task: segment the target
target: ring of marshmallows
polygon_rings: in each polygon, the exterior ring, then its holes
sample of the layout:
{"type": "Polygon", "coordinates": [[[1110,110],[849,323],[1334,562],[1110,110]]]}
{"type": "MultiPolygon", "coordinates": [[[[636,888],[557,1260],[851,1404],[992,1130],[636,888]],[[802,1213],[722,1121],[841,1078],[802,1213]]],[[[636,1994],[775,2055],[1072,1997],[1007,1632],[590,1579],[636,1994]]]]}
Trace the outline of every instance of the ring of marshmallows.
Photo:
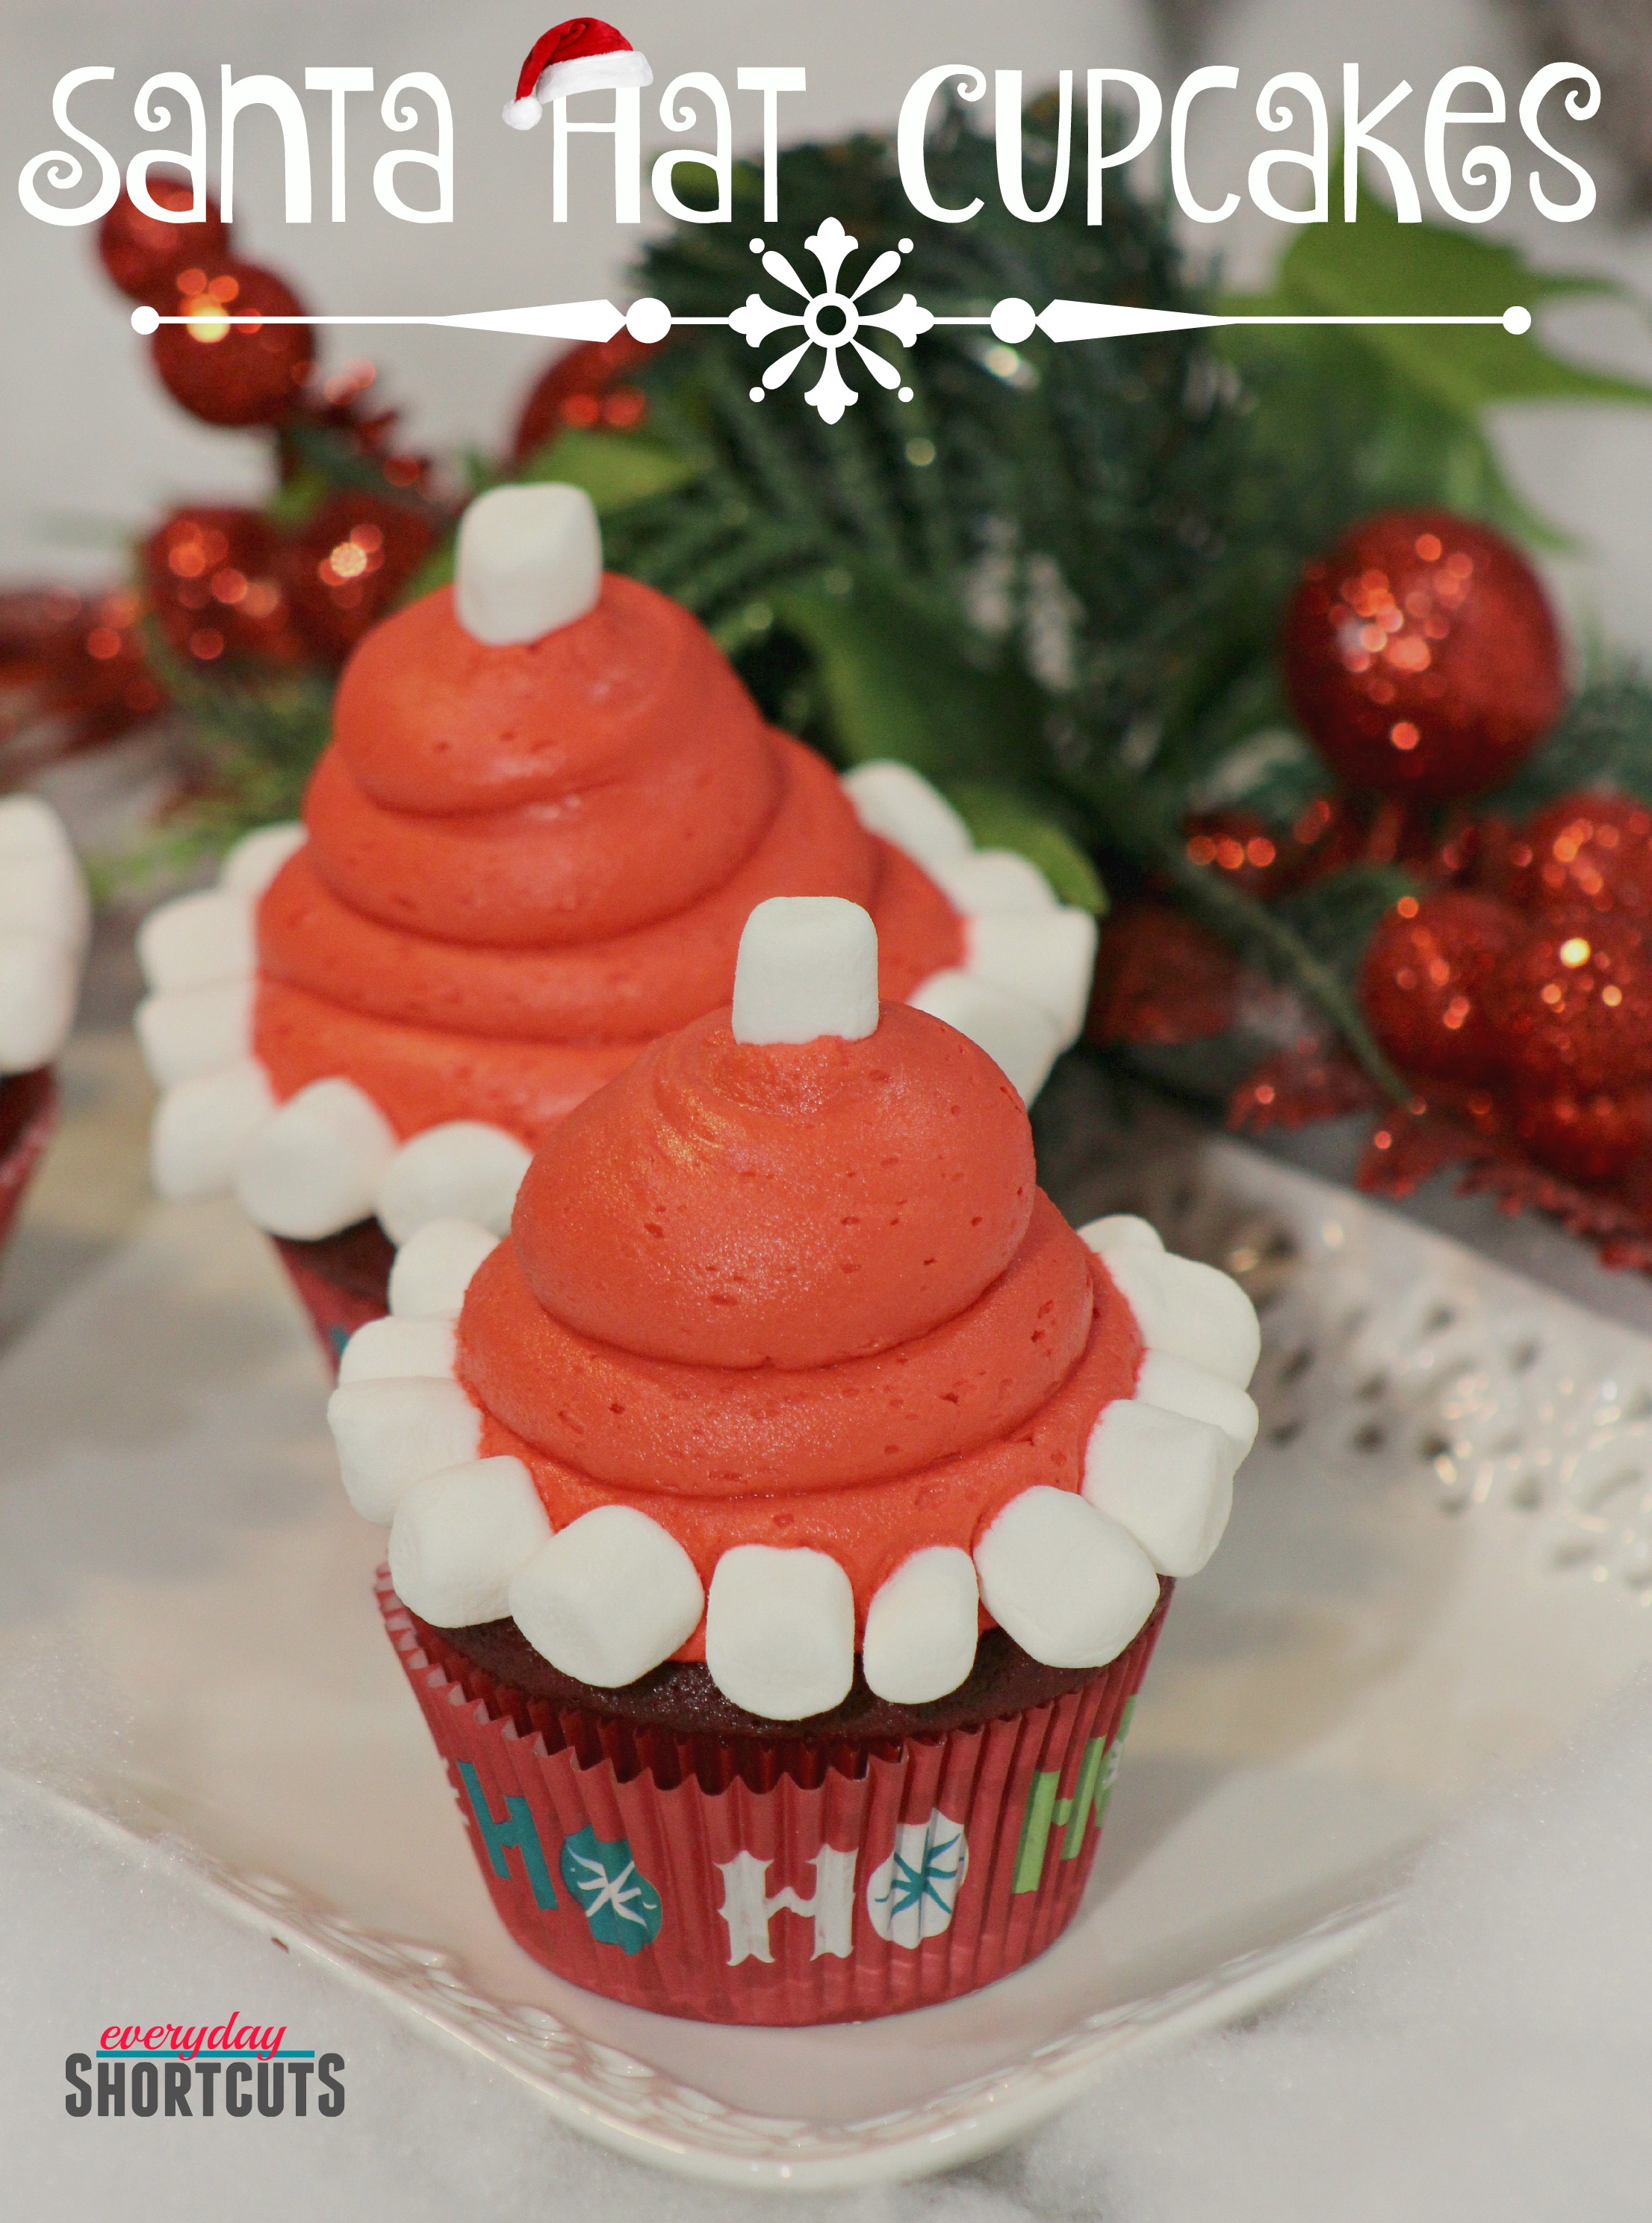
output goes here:
{"type": "MultiPolygon", "coordinates": [[[[625,1685],[671,1658],[705,1619],[706,1666],[723,1695],[751,1715],[794,1721],[832,1710],[851,1691],[857,1650],[855,1603],[848,1574],[826,1552],[738,1546],[720,1555],[707,1590],[682,1545],[633,1506],[604,1506],[554,1531],[523,1461],[479,1455],[483,1416],[454,1376],[455,1324],[469,1282],[498,1239],[490,1226],[447,1217],[427,1223],[399,1250],[390,1280],[390,1316],[361,1327],[346,1347],[328,1412],[348,1495],[359,1514],[389,1527],[390,1574],[403,1603],[435,1627],[462,1628],[512,1616],[530,1644],[560,1671],[600,1689],[625,1685]]],[[[888,1702],[914,1705],[943,1697],[966,1679],[975,1659],[980,1605],[1034,1659],[1058,1668],[1102,1666],[1124,1650],[1155,1608],[1161,1578],[1196,1574],[1217,1546],[1231,1510],[1234,1472],[1255,1439],[1258,1413],[1246,1389],[1260,1350],[1255,1309],[1234,1281],[1207,1265],[1170,1254],[1146,1221],[1118,1215],[1080,1230],[1132,1309],[1145,1351],[1132,1397],[1108,1404],[1091,1429],[1080,1490],[1029,1487],[997,1511],[968,1552],[952,1546],[918,1548],[883,1583],[869,1609],[859,1650],[867,1685],[888,1702]]],[[[734,1033],[743,1042],[803,1042],[823,1033],[870,1034],[877,1023],[876,929],[858,907],[832,898],[776,899],[755,910],[741,941],[733,1009],[734,1033]]]]}
{"type": "MultiPolygon", "coordinates": [[[[254,1223],[275,1236],[313,1240],[375,1215],[397,1244],[437,1218],[465,1218],[503,1235],[529,1154],[518,1137],[482,1121],[449,1122],[403,1141],[368,1093],[345,1077],[320,1079],[280,1103],[254,1048],[257,901],[306,835],[293,823],[258,830],[229,852],[216,887],[160,906],[141,929],[136,949],[149,994],[135,1015],[139,1040],[153,1079],[163,1092],[152,1132],[152,1177],[160,1194],[179,1200],[233,1190],[254,1223]]],[[[882,761],[847,772],[843,784],[864,825],[912,857],[944,891],[964,921],[964,960],[924,979],[909,1000],[977,1041],[1031,1102],[1058,1055],[1077,1038],[1087,1007],[1096,951],[1096,921],[1085,911],[1060,904],[1037,866],[1014,852],[976,848],[964,821],[928,783],[906,765],[882,761]]],[[[533,640],[587,614],[600,595],[603,555],[594,508],[580,489],[550,485],[494,489],[471,505],[460,527],[455,589],[458,620],[475,638],[493,647],[533,640]]]]}
{"type": "Polygon", "coordinates": [[[0,800],[0,1075],[21,1074],[52,1062],[61,1049],[72,1023],[91,925],[91,908],[83,877],[63,824],[50,806],[33,795],[16,794],[0,800]]]}

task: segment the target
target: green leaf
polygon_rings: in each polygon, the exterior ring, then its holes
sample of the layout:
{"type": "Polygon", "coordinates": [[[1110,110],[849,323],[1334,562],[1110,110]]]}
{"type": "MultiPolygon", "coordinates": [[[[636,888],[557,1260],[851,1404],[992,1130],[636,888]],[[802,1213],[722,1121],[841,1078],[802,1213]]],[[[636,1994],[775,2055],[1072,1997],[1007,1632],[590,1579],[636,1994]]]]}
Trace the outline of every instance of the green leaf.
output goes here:
{"type": "Polygon", "coordinates": [[[1067,828],[1020,790],[984,782],[966,782],[950,786],[947,792],[979,846],[1014,851],[1036,865],[1062,901],[1102,917],[1109,907],[1106,891],[1094,864],[1067,828]]]}
{"type": "Polygon", "coordinates": [[[1042,702],[1032,683],[1008,665],[980,668],[966,659],[963,630],[945,626],[914,603],[899,583],[868,570],[853,577],[845,572],[828,583],[847,583],[848,592],[832,593],[826,585],[791,587],[771,596],[776,618],[812,652],[834,744],[851,763],[893,757],[937,781],[1031,771],[1040,746],[1042,702]]]}
{"type": "Polygon", "coordinates": [[[1321,962],[1351,991],[1363,952],[1375,926],[1401,897],[1418,892],[1418,879],[1399,866],[1357,865],[1329,875],[1273,906],[1274,915],[1285,922],[1321,962]]]}
{"type": "MultiPolygon", "coordinates": [[[[1380,198],[1363,195],[1357,223],[1305,226],[1282,260],[1273,289],[1266,294],[1234,296],[1222,305],[1229,314],[1501,315],[1512,305],[1534,308],[1547,299],[1617,293],[1609,280],[1537,271],[1512,247],[1433,224],[1404,225],[1380,198]]],[[[1534,332],[1517,336],[1493,327],[1371,325],[1346,328],[1345,344],[1377,358],[1406,386],[1458,418],[1473,420],[1494,404],[1535,400],[1586,399],[1643,403],[1652,399],[1652,387],[1570,362],[1549,351],[1534,332]]]]}
{"type": "Polygon", "coordinates": [[[641,502],[680,491],[701,475],[702,464],[680,449],[648,432],[568,427],[542,446],[518,471],[516,477],[525,482],[562,482],[583,488],[600,516],[612,514],[641,502]]]}

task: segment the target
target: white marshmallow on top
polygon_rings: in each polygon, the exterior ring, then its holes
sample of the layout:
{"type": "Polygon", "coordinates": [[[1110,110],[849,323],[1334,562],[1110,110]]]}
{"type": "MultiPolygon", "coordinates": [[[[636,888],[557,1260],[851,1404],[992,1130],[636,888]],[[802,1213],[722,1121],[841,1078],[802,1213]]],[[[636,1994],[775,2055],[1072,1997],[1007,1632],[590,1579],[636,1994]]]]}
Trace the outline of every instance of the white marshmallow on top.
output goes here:
{"type": "Polygon", "coordinates": [[[151,1078],[161,1088],[238,1063],[251,1056],[254,984],[248,977],[148,996],[136,1008],[135,1023],[140,1047],[151,1078]]]}
{"type": "Polygon", "coordinates": [[[80,957],[73,947],[41,935],[13,933],[0,938],[0,1074],[23,1073],[49,1063],[60,1049],[72,1025],[79,995],[80,957]]]}
{"type": "Polygon", "coordinates": [[[1126,1244],[1104,1254],[1108,1272],[1130,1307],[1143,1341],[1150,1351],[1165,1352],[1204,1367],[1241,1389],[1248,1383],[1260,1353],[1260,1332],[1255,1309],[1237,1282],[1214,1267],[1139,1244],[1126,1244]]]}
{"type": "Polygon", "coordinates": [[[1217,1426],[1234,1442],[1238,1458],[1243,1459],[1253,1446],[1260,1423],[1257,1406],[1247,1392],[1209,1369],[1160,1350],[1145,1352],[1134,1389],[1134,1401],[1217,1426]]]}
{"type": "Polygon", "coordinates": [[[1063,1668],[1101,1666],[1117,1657],[1146,1622],[1159,1596],[1158,1578],[1149,1557],[1126,1528],[1071,1491],[1037,1484],[1021,1493],[1002,1509],[976,1544],[974,1554],[983,1602],[995,1619],[1021,1647],[1042,1664],[1063,1668]]]}
{"type": "Polygon", "coordinates": [[[366,1381],[451,1377],[455,1356],[455,1321],[437,1316],[411,1319],[388,1316],[367,1322],[353,1334],[341,1355],[337,1376],[339,1384],[366,1381]]]}
{"type": "Polygon", "coordinates": [[[369,1521],[388,1526],[401,1498],[415,1481],[474,1461],[481,1439],[481,1414],[461,1387],[450,1379],[395,1379],[351,1382],[335,1389],[328,1403],[328,1421],[333,1433],[345,1490],[354,1508],[369,1521]]]}
{"type": "Polygon", "coordinates": [[[1180,1578],[1198,1573],[1216,1547],[1230,1515],[1238,1453],[1233,1439],[1217,1426],[1134,1400],[1118,1400],[1105,1408],[1090,1433],[1086,1453],[1082,1496],[1097,1511],[1116,1522],[1139,1544],[1160,1574],[1180,1578]]]}
{"type": "Polygon", "coordinates": [[[1048,1010],[965,969],[950,968],[931,974],[909,998],[910,1004],[967,1036],[991,1057],[1027,1104],[1037,1095],[1064,1044],[1060,1024],[1048,1010]]]}
{"type": "Polygon", "coordinates": [[[933,1546],[914,1552],[880,1586],[869,1609],[862,1646],[863,1669],[869,1687],[879,1697],[895,1704],[925,1704],[946,1695],[965,1680],[973,1667],[977,1641],[979,1592],[975,1567],[969,1553],[954,1546],[933,1546]]]}
{"type": "Polygon", "coordinates": [[[812,1548],[738,1546],[722,1554],[713,1574],[707,1603],[706,1665],[719,1689],[734,1704],[768,1720],[799,1720],[829,1710],[847,1697],[854,1680],[855,1605],[849,1578],[835,1559],[812,1548]]]}
{"type": "Polygon", "coordinates": [[[224,891],[256,903],[290,858],[305,846],[307,837],[305,827],[296,822],[282,822],[255,829],[236,842],[224,855],[219,870],[218,886],[224,891]]]}
{"type": "Polygon", "coordinates": [[[482,1262],[497,1248],[498,1239],[489,1229],[460,1219],[447,1219],[427,1223],[399,1249],[393,1263],[387,1294],[391,1315],[399,1319],[418,1319],[429,1317],[457,1318],[468,1285],[482,1262]]]}
{"type": "Polygon", "coordinates": [[[431,1220],[458,1218],[481,1224],[502,1237],[508,1231],[516,1193],[531,1162],[531,1153],[516,1137],[489,1123],[456,1120],[428,1129],[403,1143],[390,1161],[379,1184],[375,1200],[377,1217],[394,1244],[400,1245],[431,1220]]]}
{"type": "Polygon", "coordinates": [[[263,1067],[249,1057],[228,1067],[185,1078],[166,1090],[158,1107],[151,1131],[151,1174],[157,1193],[170,1200],[182,1201],[215,1195],[231,1185],[244,1157],[278,1109],[263,1067]]]}
{"type": "Polygon", "coordinates": [[[509,1587],[509,1609],[523,1634],[537,1652],[562,1672],[599,1688],[622,1688],[669,1659],[695,1630],[704,1609],[704,1592],[693,1563],[683,1547],[656,1522],[633,1507],[614,1504],[597,1508],[569,1523],[522,1565],[509,1587]]]}
{"type": "Polygon", "coordinates": [[[18,794],[0,799],[0,1074],[25,1072],[50,1062],[61,1048],[72,1023],[79,992],[80,967],[90,931],[91,909],[82,874],[66,830],[53,809],[35,796],[18,794]]]}
{"type": "Polygon", "coordinates": [[[531,642],[582,617],[595,607],[600,595],[603,561],[600,532],[594,505],[583,490],[563,483],[499,487],[473,501],[462,520],[457,543],[455,592],[458,621],[475,639],[493,647],[531,642]]]}
{"type": "Polygon", "coordinates": [[[876,926],[864,908],[838,897],[770,897],[753,908],[741,935],[733,992],[732,1024],[735,1041],[748,1044],[801,1043],[831,1036],[855,1041],[874,1034],[878,1023],[878,947],[876,926]]]}
{"type": "Polygon", "coordinates": [[[926,868],[957,910],[969,916],[1046,914],[1058,908],[1057,896],[1037,866],[1020,853],[1000,849],[980,850],[963,858],[941,857],[933,860],[926,868]]]}
{"type": "Polygon", "coordinates": [[[843,775],[842,783],[864,826],[928,869],[961,862],[974,855],[974,843],[965,822],[930,783],[908,765],[895,760],[878,760],[858,765],[843,775]]]}
{"type": "Polygon", "coordinates": [[[498,1620],[506,1615],[512,1577],[550,1540],[551,1527],[525,1464],[512,1456],[477,1460],[426,1476],[409,1485],[395,1508],[386,1554],[395,1593],[411,1611],[437,1628],[462,1628],[498,1620]]]}
{"type": "Polygon", "coordinates": [[[215,888],[186,896],[157,907],[144,921],[136,935],[136,954],[148,987],[155,993],[184,991],[251,976],[255,969],[254,904],[246,896],[215,888]]]}
{"type": "Polygon", "coordinates": [[[342,1077],[313,1081],[286,1101],[256,1136],[236,1169],[236,1192],[249,1218],[267,1233],[292,1239],[314,1240],[336,1232],[373,1214],[378,1186],[399,1145],[393,1128],[362,1091],[342,1077]]]}
{"type": "Polygon", "coordinates": [[[967,921],[967,971],[974,977],[1049,1013],[1059,1029],[1061,1047],[1069,1047],[1081,1033],[1090,1002],[1098,935],[1096,921],[1089,912],[1071,907],[977,915],[967,921]]]}
{"type": "Polygon", "coordinates": [[[1134,1246],[1161,1252],[1165,1247],[1157,1230],[1146,1219],[1132,1214],[1121,1213],[1104,1216],[1085,1225],[1077,1231],[1088,1248],[1106,1260],[1114,1250],[1134,1246]]]}

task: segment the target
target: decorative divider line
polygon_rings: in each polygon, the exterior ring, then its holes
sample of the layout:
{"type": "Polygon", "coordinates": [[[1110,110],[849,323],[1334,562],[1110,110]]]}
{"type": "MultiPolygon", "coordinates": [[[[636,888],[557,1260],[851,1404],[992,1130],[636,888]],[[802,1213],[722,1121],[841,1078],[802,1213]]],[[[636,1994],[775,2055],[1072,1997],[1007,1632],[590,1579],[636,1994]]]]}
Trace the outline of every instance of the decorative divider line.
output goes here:
{"type": "Polygon", "coordinates": [[[813,349],[822,350],[825,366],[805,399],[827,423],[836,423],[859,398],[844,375],[839,356],[849,349],[878,384],[904,403],[913,399],[896,367],[858,337],[863,330],[887,331],[905,348],[937,327],[983,326],[1004,347],[1019,348],[1038,330],[1056,343],[1239,325],[1371,326],[1489,326],[1522,336],[1532,327],[1530,310],[1516,305],[1499,315],[1225,315],[1056,299],[1040,311],[1016,296],[1000,300],[986,315],[939,316],[923,307],[909,292],[890,308],[873,312],[858,305],[863,297],[889,282],[914,247],[908,239],[876,256],[851,293],[839,287],[844,264],[860,245],[834,217],[804,242],[822,269],[824,287],[813,291],[788,259],[758,238],[750,242],[769,275],[803,303],[801,311],[780,310],[754,291],[738,308],[724,317],[677,317],[659,299],[644,296],[623,312],[605,299],[449,315],[308,315],[238,319],[217,299],[188,304],[184,315],[163,316],[147,305],[132,312],[133,330],[147,337],[164,324],[189,325],[204,341],[216,341],[233,328],[276,324],[442,327],[574,341],[607,342],[624,330],[640,343],[656,344],[678,326],[718,326],[735,330],[755,349],[785,329],[802,335],[763,368],[750,396],[756,402],[784,384],[813,349]]]}

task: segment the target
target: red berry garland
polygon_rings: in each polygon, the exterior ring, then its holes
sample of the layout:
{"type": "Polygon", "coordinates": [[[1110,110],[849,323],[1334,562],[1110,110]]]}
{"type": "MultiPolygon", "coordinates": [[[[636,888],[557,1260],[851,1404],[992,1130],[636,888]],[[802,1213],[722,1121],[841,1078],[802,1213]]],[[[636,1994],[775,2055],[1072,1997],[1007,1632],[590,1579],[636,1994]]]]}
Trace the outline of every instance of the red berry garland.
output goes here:
{"type": "Polygon", "coordinates": [[[196,507],[173,513],[144,544],[141,557],[146,591],[162,633],[174,651],[201,664],[211,664],[226,655],[255,654],[279,662],[292,662],[301,653],[284,583],[278,574],[275,536],[267,520],[256,511],[227,507],[196,507]]]}
{"type": "Polygon", "coordinates": [[[1522,1096],[1517,1099],[1515,1131],[1521,1144],[1542,1164],[1567,1180],[1592,1186],[1620,1181],[1652,1146],[1652,1094],[1638,1090],[1618,1097],[1601,1093],[1579,1095],[1566,1092],[1522,1096]]]}
{"type": "Polygon", "coordinates": [[[1622,919],[1580,912],[1539,922],[1511,953],[1487,985],[1485,1000],[1502,1061],[1514,1080],[1533,1096],[1542,1091],[1579,1097],[1621,1093],[1652,1079],[1652,972],[1636,928],[1622,919]]]}
{"type": "Polygon", "coordinates": [[[434,540],[433,526],[414,510],[364,491],[347,489],[329,497],[283,552],[280,566],[298,628],[311,648],[329,661],[339,661],[384,612],[429,551],[434,540]]]}
{"type": "Polygon", "coordinates": [[[1473,893],[1448,891],[1423,900],[1407,897],[1379,924],[1364,954],[1358,987],[1366,1014],[1382,1046],[1404,1070],[1468,1083],[1483,1080],[1497,1065],[1500,1048],[1484,1001],[1488,985],[1524,934],[1520,919],[1500,903],[1473,893]]]}
{"type": "Polygon", "coordinates": [[[213,425],[236,426],[276,423],[292,412],[313,365],[311,331],[304,325],[264,324],[261,317],[300,315],[302,304],[278,276],[251,263],[228,262],[211,269],[188,268],[177,274],[179,312],[192,320],[186,324],[160,326],[151,341],[156,370],[173,398],[190,412],[213,425]]]}
{"type": "MultiPolygon", "coordinates": [[[[198,221],[168,223],[141,211],[124,188],[99,225],[97,245],[104,268],[117,287],[132,299],[173,312],[176,274],[192,265],[222,267],[229,256],[229,230],[213,198],[203,196],[204,216],[198,221]]],[[[181,211],[193,207],[193,189],[189,181],[175,173],[158,172],[149,177],[149,196],[158,206],[181,211]]]]}
{"type": "Polygon", "coordinates": [[[1564,797],[1536,816],[1511,848],[1511,898],[1533,911],[1579,907],[1603,913],[1616,911],[1644,921],[1652,920],[1652,809],[1626,796],[1578,794],[1564,797]]]}
{"type": "Polygon", "coordinates": [[[1327,557],[1307,566],[1286,618],[1283,643],[1284,674],[1301,721],[1317,748],[1347,785],[1431,803],[1474,795],[1504,778],[1558,715],[1562,702],[1561,648],[1543,588],[1522,556],[1501,535],[1444,511],[1379,513],[1354,528],[1327,557]]]}

